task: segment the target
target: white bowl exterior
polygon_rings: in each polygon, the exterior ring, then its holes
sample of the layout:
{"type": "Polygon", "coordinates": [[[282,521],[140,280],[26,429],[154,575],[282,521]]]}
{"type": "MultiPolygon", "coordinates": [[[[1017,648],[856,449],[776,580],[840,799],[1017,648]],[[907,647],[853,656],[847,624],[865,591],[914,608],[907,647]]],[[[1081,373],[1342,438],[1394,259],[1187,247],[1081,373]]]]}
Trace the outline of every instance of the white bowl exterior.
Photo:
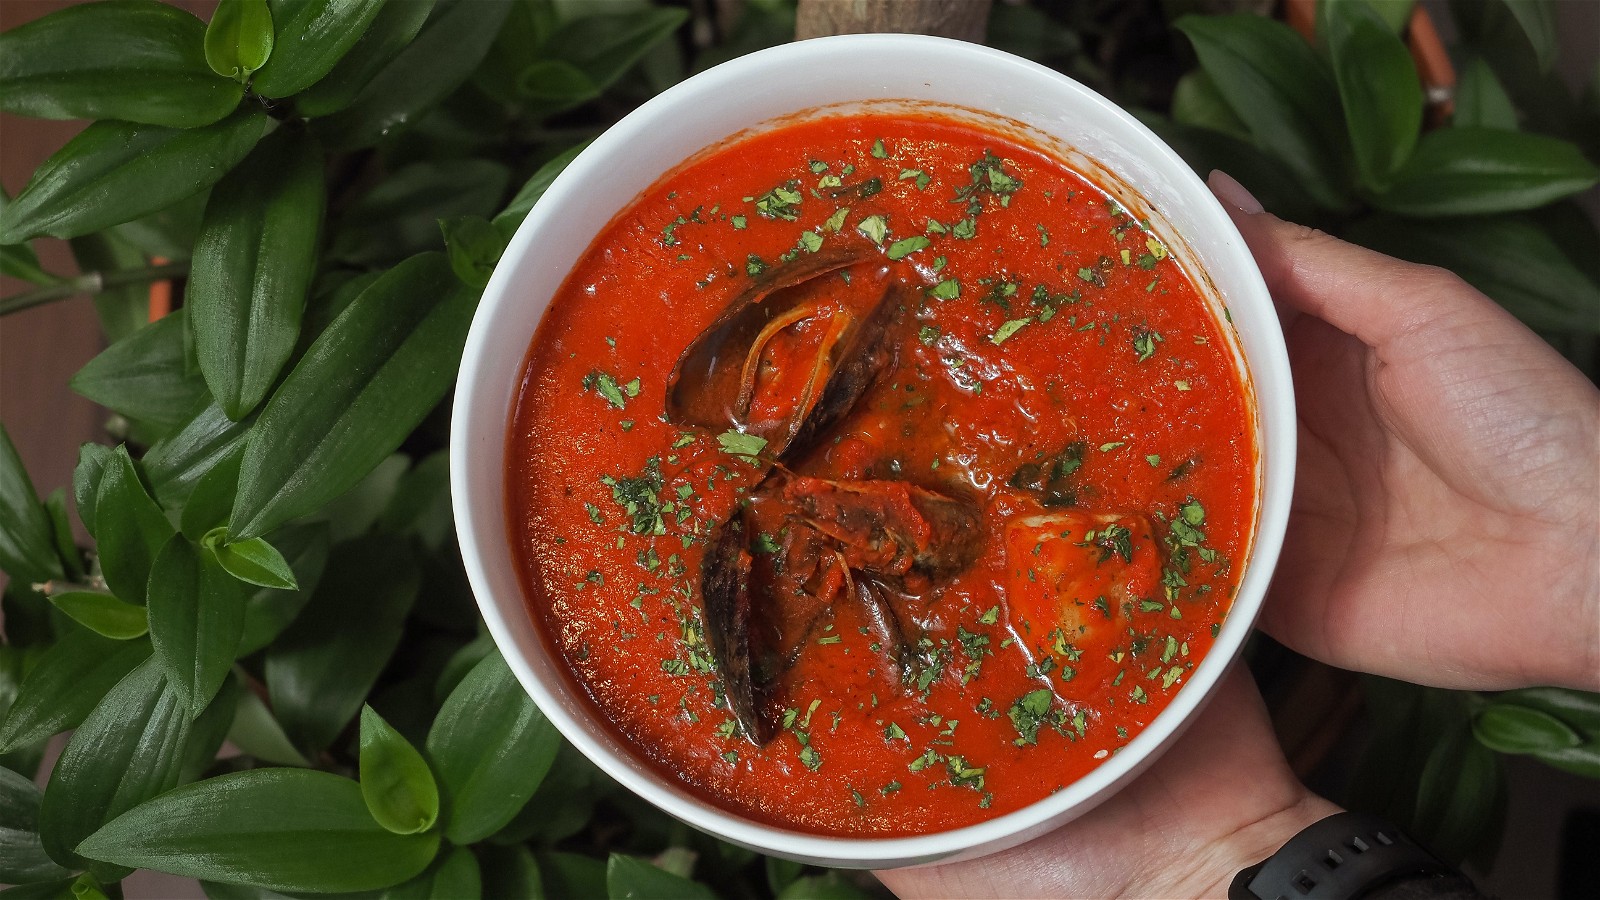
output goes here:
{"type": "MultiPolygon", "coordinates": [[[[683,82],[645,104],[597,139],[558,177],[513,237],[483,296],[467,340],[455,401],[451,442],[451,486],[466,571],[491,634],[523,686],[563,735],[615,779],[672,815],[704,831],[752,849],[809,863],[847,867],[890,867],[971,858],[1015,846],[1084,813],[1144,769],[1180,733],[1238,654],[1254,622],[1281,545],[1293,480],[1295,419],[1287,357],[1274,308],[1255,263],[1226,213],[1185,163],[1146,128],[1096,93],[1058,73],[999,51],[945,39],[904,35],[855,35],[793,43],[731,61],[683,82]],[[1262,488],[1256,533],[1240,590],[1211,650],[1163,712],[1122,750],[1082,779],[1022,810],[961,829],[913,837],[869,839],[827,837],[765,825],[713,805],[656,771],[602,724],[548,651],[528,613],[508,535],[505,440],[528,346],[551,297],[600,230],[641,193],[683,160],[770,120],[817,107],[880,100],[925,101],[994,113],[1049,136],[1067,161],[1107,172],[1123,184],[1124,204],[1155,219],[1162,238],[1182,237],[1176,257],[1197,266],[1190,275],[1210,279],[1214,300],[1228,306],[1255,393],[1262,488]]],[[[1115,181],[1099,176],[1102,187],[1117,195],[1115,181]]]]}

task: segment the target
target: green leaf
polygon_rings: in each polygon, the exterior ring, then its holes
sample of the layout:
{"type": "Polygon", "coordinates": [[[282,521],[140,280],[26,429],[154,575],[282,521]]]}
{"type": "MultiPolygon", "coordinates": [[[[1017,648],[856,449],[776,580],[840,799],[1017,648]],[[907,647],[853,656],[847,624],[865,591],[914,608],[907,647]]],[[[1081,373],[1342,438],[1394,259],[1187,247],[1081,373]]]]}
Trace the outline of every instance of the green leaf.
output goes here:
{"type": "Polygon", "coordinates": [[[246,81],[251,73],[261,68],[270,57],[274,44],[273,20],[266,0],[220,0],[205,31],[204,46],[206,61],[216,74],[242,82],[246,81]]]}
{"type": "Polygon", "coordinates": [[[180,767],[179,783],[188,783],[198,779],[212,766],[233,725],[242,696],[247,692],[239,676],[229,676],[210,703],[192,723],[180,767]]]}
{"type": "Polygon", "coordinates": [[[378,518],[375,526],[384,533],[413,535],[432,551],[437,551],[452,537],[454,524],[449,485],[449,463],[447,451],[441,450],[420,461],[400,478],[390,501],[378,518]]]}
{"type": "Polygon", "coordinates": [[[297,586],[292,569],[282,555],[263,538],[254,538],[244,541],[213,544],[210,548],[223,568],[238,580],[257,586],[282,590],[296,590],[297,586]]]}
{"type": "Polygon", "coordinates": [[[533,115],[546,115],[567,109],[600,95],[638,63],[655,46],[668,38],[690,18],[687,10],[658,7],[597,13],[571,18],[559,24],[542,45],[539,61],[531,63],[518,78],[518,93],[530,101],[533,115]]]}
{"type": "Polygon", "coordinates": [[[70,6],[0,35],[0,109],[22,115],[55,119],[107,119],[183,128],[207,125],[229,114],[238,104],[243,92],[239,84],[217,78],[206,64],[203,48],[205,25],[189,13],[154,0],[115,0],[108,2],[70,6]]]}
{"type": "Polygon", "coordinates": [[[1421,128],[1425,99],[1415,66],[1404,43],[1365,0],[1325,0],[1318,6],[1320,35],[1328,47],[1358,171],[1365,185],[1380,191],[1414,151],[1421,128]]]}
{"type": "Polygon", "coordinates": [[[316,514],[317,518],[327,522],[333,542],[356,539],[371,530],[384,512],[394,501],[401,481],[410,467],[410,459],[403,453],[397,452],[384,459],[355,486],[324,506],[316,514]]]}
{"type": "Polygon", "coordinates": [[[568,149],[542,165],[527,181],[507,206],[493,220],[497,228],[508,234],[515,230],[561,172],[587,147],[589,142],[585,141],[568,149]]]}
{"type": "Polygon", "coordinates": [[[309,768],[311,764],[293,745],[272,713],[261,699],[252,692],[246,691],[240,696],[234,718],[228,731],[227,740],[247,755],[268,763],[309,768]]]}
{"type": "Polygon", "coordinates": [[[0,214],[0,243],[15,243],[42,235],[71,238],[144,216],[209,187],[240,162],[261,137],[269,119],[259,111],[244,110],[206,127],[186,130],[116,121],[97,121],[86,128],[37,168],[24,190],[0,214]]]}
{"type": "Polygon", "coordinates": [[[606,896],[607,865],[599,860],[575,853],[557,852],[545,852],[537,855],[538,866],[544,878],[545,896],[554,898],[565,897],[577,897],[596,898],[606,896]]]}
{"type": "Polygon", "coordinates": [[[99,486],[106,467],[112,460],[115,454],[113,448],[93,443],[85,443],[80,448],[80,458],[73,475],[73,491],[79,518],[91,535],[96,533],[95,509],[99,486]]]}
{"type": "MultiPolygon", "coordinates": [[[[109,235],[141,254],[140,266],[144,257],[162,257],[170,261],[190,260],[192,248],[198,236],[209,191],[200,191],[148,215],[114,226],[106,231],[109,235]]],[[[144,289],[148,294],[148,289],[143,286],[135,286],[144,289]]]]}
{"type": "Polygon", "coordinates": [[[1373,203],[1385,210],[1409,216],[1457,216],[1528,210],[1593,187],[1600,179],[1600,173],[1572,143],[1545,136],[1474,126],[1434,130],[1423,137],[1410,161],[1398,173],[1389,189],[1373,198],[1373,203]]]}
{"type": "Polygon", "coordinates": [[[1539,710],[1551,715],[1590,738],[1600,738],[1600,694],[1556,687],[1537,687],[1500,693],[1493,698],[1496,702],[1514,704],[1539,710]]]}
{"type": "Polygon", "coordinates": [[[76,543],[66,502],[64,488],[56,488],[44,501],[44,507],[51,524],[56,553],[64,568],[66,577],[75,581],[81,581],[87,577],[83,555],[76,543]]]}
{"type": "Polygon", "coordinates": [[[369,815],[356,782],[327,773],[300,769],[261,769],[217,777],[176,789],[124,814],[84,841],[78,850],[91,858],[202,879],[252,884],[278,891],[343,892],[374,890],[403,882],[425,869],[438,851],[438,834],[396,835],[380,827],[369,815]]]}
{"type": "Polygon", "coordinates": [[[410,547],[391,538],[369,537],[338,546],[309,604],[267,652],[265,675],[274,710],[286,733],[301,747],[317,751],[328,746],[356,713],[399,643],[406,616],[415,600],[420,579],[410,547]]]}
{"type": "Polygon", "coordinates": [[[1489,65],[1480,57],[1473,57],[1463,65],[1455,94],[1452,124],[1458,127],[1478,127],[1514,130],[1518,128],[1517,114],[1511,99],[1489,65]]]}
{"type": "Polygon", "coordinates": [[[219,460],[202,476],[182,506],[180,525],[182,533],[192,541],[198,542],[209,533],[226,522],[234,501],[243,447],[241,443],[219,460]]]}
{"type": "Polygon", "coordinates": [[[264,139],[234,172],[220,182],[212,192],[193,258],[187,301],[200,368],[211,391],[232,419],[240,419],[252,411],[268,392],[295,348],[309,285],[316,268],[316,254],[325,200],[322,155],[313,137],[283,129],[264,139]]]}
{"type": "Polygon", "coordinates": [[[38,819],[40,792],[32,781],[8,769],[0,768],[0,883],[25,884],[69,877],[71,873],[54,862],[45,852],[38,834],[38,819]]]}
{"type": "Polygon", "coordinates": [[[455,279],[443,254],[431,253],[414,257],[391,270],[367,289],[320,336],[264,407],[246,451],[229,531],[236,541],[258,536],[281,523],[317,509],[352,486],[393,451],[439,401],[452,383],[477,297],[455,279]]]}
{"type": "Polygon", "coordinates": [[[1549,72],[1558,56],[1560,41],[1553,5],[1545,0],[1501,0],[1525,34],[1535,53],[1540,71],[1549,72]]]}
{"type": "Polygon", "coordinates": [[[366,30],[327,76],[296,96],[296,112],[308,118],[322,117],[342,109],[354,100],[361,90],[404,48],[415,38],[433,9],[434,0],[404,0],[404,2],[386,2],[366,30]]]}
{"type": "Polygon", "coordinates": [[[1404,32],[1415,4],[1415,0],[1362,0],[1370,6],[1380,20],[1389,31],[1398,35],[1404,32]]]}
{"type": "MultiPolygon", "coordinates": [[[[46,285],[56,283],[62,279],[45,271],[41,268],[36,252],[29,244],[19,244],[0,245],[0,275],[16,278],[38,285],[46,285]]],[[[0,187],[0,212],[10,201],[9,196],[4,189],[0,187]]]]}
{"type": "MultiPolygon", "coordinates": [[[[124,287],[103,290],[93,296],[94,307],[107,341],[116,343],[149,323],[150,301],[150,285],[135,283],[124,287]]],[[[149,265],[145,255],[125,240],[117,237],[114,229],[81,236],[70,241],[71,252],[80,272],[99,272],[106,273],[144,268],[149,265]]]]}
{"type": "Polygon", "coordinates": [[[1482,709],[1473,720],[1473,733],[1478,742],[1500,753],[1515,754],[1526,754],[1544,751],[1558,751],[1583,744],[1581,735],[1556,717],[1534,708],[1505,703],[1492,703],[1482,709]]]}
{"type": "Polygon", "coordinates": [[[152,653],[148,641],[115,641],[76,626],[46,651],[25,677],[0,729],[0,754],[31,745],[60,732],[78,726],[112,688],[152,653]]]}
{"type": "Polygon", "coordinates": [[[200,481],[222,460],[235,452],[241,453],[254,419],[233,422],[217,403],[207,397],[207,403],[192,414],[172,432],[153,445],[141,461],[155,496],[170,507],[180,506],[187,502],[200,481]]]}
{"type": "Polygon", "coordinates": [[[446,800],[446,836],[455,844],[468,844],[489,836],[509,822],[533,794],[553,762],[561,741],[558,734],[520,685],[500,654],[494,651],[479,662],[446,699],[429,732],[425,747],[440,779],[446,800]]]}
{"type": "Polygon", "coordinates": [[[506,246],[506,240],[489,220],[476,216],[463,216],[440,221],[452,270],[461,281],[468,286],[480,290],[485,287],[506,246]]]}
{"type": "Polygon", "coordinates": [[[478,861],[472,850],[464,847],[452,847],[442,851],[428,868],[413,879],[383,891],[375,900],[460,900],[464,898],[498,897],[535,899],[542,895],[536,893],[518,892],[510,893],[485,891],[478,861]]]}
{"type": "Polygon", "coordinates": [[[1171,115],[1174,121],[1191,126],[1211,129],[1245,141],[1249,141],[1249,129],[1233,111],[1204,70],[1195,69],[1182,76],[1175,85],[1171,105],[1171,115]]]}
{"type": "Polygon", "coordinates": [[[235,659],[243,627],[245,588],[222,568],[213,555],[181,535],[174,535],[160,552],[151,570],[149,589],[149,625],[155,656],[168,680],[184,700],[191,715],[199,715],[227,679],[235,659]]]}
{"type": "Polygon", "coordinates": [[[369,706],[364,705],[361,714],[359,763],[362,794],[374,818],[385,828],[398,834],[411,834],[431,829],[439,814],[439,796],[436,783],[427,763],[416,749],[369,706]]]}
{"type": "Polygon", "coordinates": [[[828,872],[821,875],[811,876],[797,879],[776,895],[776,900],[868,900],[873,896],[841,878],[839,872],[828,872]]]}
{"type": "MultiPolygon", "coordinates": [[[[167,683],[156,660],[147,659],[116,684],[76,730],[53,769],[40,810],[40,834],[46,850],[60,863],[83,867],[83,860],[72,852],[79,842],[125,811],[175,787],[191,716],[178,692],[167,683]]],[[[114,880],[120,875],[107,875],[105,867],[96,866],[91,869],[98,877],[114,880]]]]}
{"type": "Polygon", "coordinates": [[[327,525],[319,523],[309,525],[287,526],[276,531],[271,536],[272,545],[286,559],[298,588],[293,590],[260,588],[247,600],[244,631],[238,655],[245,656],[260,650],[275,639],[299,613],[313,593],[328,559],[330,541],[327,525]]]}
{"type": "Polygon", "coordinates": [[[1457,863],[1475,848],[1494,826],[1497,813],[1505,792],[1504,775],[1496,754],[1471,738],[1471,729],[1463,723],[1451,729],[1432,747],[1418,785],[1417,807],[1412,829],[1418,840],[1445,859],[1457,863]]]}
{"type": "Polygon", "coordinates": [[[1258,145],[1281,160],[1315,202],[1331,210],[1348,206],[1343,186],[1347,182],[1340,156],[1344,142],[1338,89],[1326,65],[1309,45],[1285,24],[1251,14],[1181,17],[1173,24],[1192,40],[1201,65],[1236,115],[1248,125],[1258,145]]]}
{"type": "Polygon", "coordinates": [[[146,491],[124,446],[118,446],[105,468],[98,489],[95,512],[101,568],[107,584],[119,598],[132,603],[144,604],[152,562],[174,532],[170,523],[146,491]]]}
{"type": "Polygon", "coordinates": [[[491,215],[503,198],[510,180],[509,170],[499,163],[478,159],[416,163],[399,170],[346,210],[327,255],[331,258],[358,265],[388,263],[416,253],[440,247],[440,218],[491,215]]]}
{"type": "Polygon", "coordinates": [[[311,86],[328,74],[363,34],[384,5],[384,0],[270,0],[271,21],[276,31],[276,40],[271,57],[255,75],[251,89],[265,97],[278,98],[295,94],[311,86]]]}
{"type": "Polygon", "coordinates": [[[416,38],[375,74],[349,105],[332,115],[315,120],[315,126],[330,148],[342,150],[368,146],[406,127],[460,86],[471,74],[486,53],[510,7],[504,0],[443,0],[437,4],[416,38]]]}
{"type": "Polygon", "coordinates": [[[49,515],[40,501],[7,430],[0,423],[0,569],[12,577],[27,582],[43,582],[64,576],[62,565],[56,549],[49,515]]]}
{"type": "Polygon", "coordinates": [[[665,871],[643,859],[618,853],[611,853],[606,868],[607,896],[613,900],[715,900],[716,895],[706,887],[691,880],[665,871]]]}
{"type": "Polygon", "coordinates": [[[1377,215],[1352,226],[1344,234],[1348,239],[1406,260],[1449,268],[1535,329],[1553,331],[1600,332],[1600,287],[1579,271],[1544,230],[1527,218],[1511,216],[1430,221],[1424,229],[1411,220],[1377,215]]]}
{"type": "Polygon", "coordinates": [[[144,607],[124,602],[109,594],[86,591],[72,591],[50,596],[50,602],[72,619],[95,633],[114,640],[129,640],[143,636],[149,630],[147,612],[144,607]]]}
{"type": "Polygon", "coordinates": [[[169,427],[184,423],[207,394],[204,383],[191,369],[185,347],[187,310],[180,309],[149,324],[113,344],[92,359],[68,382],[73,391],[90,400],[132,419],[169,427]]]}
{"type": "Polygon", "coordinates": [[[1185,125],[1155,114],[1135,110],[1136,117],[1172,147],[1203,178],[1216,168],[1224,171],[1244,185],[1271,212],[1292,221],[1306,221],[1321,214],[1293,176],[1277,160],[1250,143],[1211,129],[1185,125]]]}
{"type": "Polygon", "coordinates": [[[803,874],[805,866],[801,863],[786,859],[770,856],[765,858],[764,866],[766,874],[768,887],[775,896],[781,893],[785,888],[796,880],[803,874]]]}

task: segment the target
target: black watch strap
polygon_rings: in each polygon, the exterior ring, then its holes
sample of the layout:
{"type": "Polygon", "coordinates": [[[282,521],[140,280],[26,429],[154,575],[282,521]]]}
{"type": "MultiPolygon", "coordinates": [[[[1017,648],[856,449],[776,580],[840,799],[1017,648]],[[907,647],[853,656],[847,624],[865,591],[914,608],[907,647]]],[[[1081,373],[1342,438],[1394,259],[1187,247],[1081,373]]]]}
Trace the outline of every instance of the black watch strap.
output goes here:
{"type": "Polygon", "coordinates": [[[1456,869],[1419,845],[1391,823],[1366,813],[1344,812],[1323,819],[1302,830],[1267,860],[1239,872],[1230,885],[1229,900],[1349,900],[1360,897],[1387,882],[1419,876],[1458,876],[1456,869]]]}

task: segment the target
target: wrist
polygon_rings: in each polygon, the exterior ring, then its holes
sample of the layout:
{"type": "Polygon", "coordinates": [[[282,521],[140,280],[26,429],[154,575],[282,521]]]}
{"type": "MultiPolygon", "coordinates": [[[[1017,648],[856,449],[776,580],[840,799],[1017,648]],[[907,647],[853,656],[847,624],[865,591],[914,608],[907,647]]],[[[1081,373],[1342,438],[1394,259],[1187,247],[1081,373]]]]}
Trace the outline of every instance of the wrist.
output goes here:
{"type": "Polygon", "coordinates": [[[1199,849],[1185,853],[1177,871],[1167,870],[1164,876],[1129,884],[1123,894],[1129,897],[1167,896],[1178,897],[1226,897],[1230,883],[1238,872],[1270,856],[1301,831],[1318,821],[1341,811],[1337,805],[1303,788],[1293,802],[1211,841],[1199,849]]]}

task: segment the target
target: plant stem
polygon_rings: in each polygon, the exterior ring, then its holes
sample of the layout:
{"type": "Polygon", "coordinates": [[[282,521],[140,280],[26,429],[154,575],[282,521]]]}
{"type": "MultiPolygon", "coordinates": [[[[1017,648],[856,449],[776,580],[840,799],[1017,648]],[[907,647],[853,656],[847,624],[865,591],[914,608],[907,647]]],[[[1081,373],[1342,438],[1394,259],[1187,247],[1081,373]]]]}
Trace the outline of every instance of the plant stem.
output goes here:
{"type": "Polygon", "coordinates": [[[87,273],[52,284],[11,295],[0,300],[0,317],[36,306],[84,294],[94,295],[116,288],[159,281],[188,274],[189,266],[187,262],[166,264],[139,269],[87,273]]]}

